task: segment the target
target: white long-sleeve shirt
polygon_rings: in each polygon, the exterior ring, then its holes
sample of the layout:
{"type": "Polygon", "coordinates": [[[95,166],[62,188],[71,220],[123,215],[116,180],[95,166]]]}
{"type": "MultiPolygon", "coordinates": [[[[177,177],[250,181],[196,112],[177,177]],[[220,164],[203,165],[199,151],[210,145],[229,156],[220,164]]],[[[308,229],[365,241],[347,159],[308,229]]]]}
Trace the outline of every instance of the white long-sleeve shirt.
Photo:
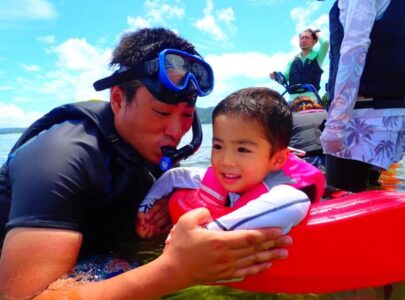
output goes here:
{"type": "MultiPolygon", "coordinates": [[[[234,211],[211,222],[205,226],[211,230],[224,230],[247,229],[273,227],[278,227],[282,229],[283,233],[289,232],[291,228],[299,223],[306,215],[310,206],[310,201],[305,193],[287,184],[283,184],[281,179],[280,183],[271,188],[268,192],[263,194],[234,211]]],[[[146,212],[151,208],[156,201],[171,194],[177,188],[198,189],[205,174],[206,169],[195,167],[181,167],[169,170],[158,179],[152,187],[143,201],[140,206],[139,211],[146,212]]],[[[235,204],[240,196],[234,193],[228,193],[232,207],[235,204]]],[[[271,179],[278,182],[277,174],[272,174],[271,179]]]]}

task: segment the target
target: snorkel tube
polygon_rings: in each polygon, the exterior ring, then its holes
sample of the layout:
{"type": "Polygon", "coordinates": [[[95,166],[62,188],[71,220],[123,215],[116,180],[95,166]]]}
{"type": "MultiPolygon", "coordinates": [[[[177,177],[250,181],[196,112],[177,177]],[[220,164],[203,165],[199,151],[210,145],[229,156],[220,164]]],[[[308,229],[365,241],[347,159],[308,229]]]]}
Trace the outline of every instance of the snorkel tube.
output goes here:
{"type": "Polygon", "coordinates": [[[192,139],[190,143],[178,149],[170,147],[162,147],[161,149],[164,156],[160,161],[160,169],[164,172],[171,168],[174,165],[187,158],[193,154],[198,150],[201,145],[203,137],[201,123],[197,111],[195,111],[192,126],[192,135],[193,133],[192,139]]]}

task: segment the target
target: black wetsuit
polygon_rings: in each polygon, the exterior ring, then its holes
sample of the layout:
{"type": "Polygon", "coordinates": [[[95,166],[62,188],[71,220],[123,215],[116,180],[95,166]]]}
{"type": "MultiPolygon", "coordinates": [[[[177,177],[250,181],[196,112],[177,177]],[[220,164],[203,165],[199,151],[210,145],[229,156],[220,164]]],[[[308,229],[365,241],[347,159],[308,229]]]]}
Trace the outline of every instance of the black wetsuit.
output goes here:
{"type": "Polygon", "coordinates": [[[127,144],[120,140],[114,128],[113,115],[109,102],[91,101],[58,107],[33,124],[22,136],[10,153],[7,161],[0,170],[0,212],[1,244],[7,230],[18,227],[56,228],[77,231],[83,233],[82,255],[110,249],[122,241],[134,235],[134,221],[139,203],[144,197],[149,187],[153,184],[155,177],[160,175],[157,166],[151,166],[127,144]]]}

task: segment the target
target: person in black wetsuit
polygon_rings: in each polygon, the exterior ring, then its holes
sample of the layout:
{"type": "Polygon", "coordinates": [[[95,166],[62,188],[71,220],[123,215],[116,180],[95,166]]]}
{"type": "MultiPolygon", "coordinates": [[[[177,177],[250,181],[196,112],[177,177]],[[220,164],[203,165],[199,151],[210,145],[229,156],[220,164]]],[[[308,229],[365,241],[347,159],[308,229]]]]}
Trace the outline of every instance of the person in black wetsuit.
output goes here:
{"type": "MultiPolygon", "coordinates": [[[[226,232],[209,232],[200,226],[210,220],[209,212],[203,209],[190,212],[181,219],[171,233],[171,241],[161,256],[147,264],[107,280],[74,286],[68,291],[61,291],[52,283],[74,266],[78,258],[86,255],[105,253],[134,235],[134,220],[139,203],[160,173],[159,162],[163,157],[172,159],[173,166],[182,157],[192,154],[199,144],[192,142],[184,148],[176,149],[181,139],[191,126],[198,131],[199,124],[195,111],[196,97],[208,95],[213,87],[213,76],[211,68],[199,55],[192,44],[166,29],[158,28],[126,33],[114,50],[111,65],[118,69],[110,76],[95,82],[96,90],[110,88],[110,102],[94,101],[70,104],[56,108],[29,127],[10,152],[7,161],[0,170],[0,225],[2,246],[0,264],[0,295],[14,299],[19,298],[30,299],[41,294],[37,299],[78,299],[148,299],[162,296],[194,284],[239,277],[256,273],[270,267],[269,260],[285,257],[288,253],[283,248],[291,243],[290,236],[282,236],[279,229],[226,232]]],[[[162,219],[162,233],[170,226],[164,205],[153,206],[150,217],[162,219]]],[[[163,169],[170,166],[170,161],[164,160],[163,169]]]]}

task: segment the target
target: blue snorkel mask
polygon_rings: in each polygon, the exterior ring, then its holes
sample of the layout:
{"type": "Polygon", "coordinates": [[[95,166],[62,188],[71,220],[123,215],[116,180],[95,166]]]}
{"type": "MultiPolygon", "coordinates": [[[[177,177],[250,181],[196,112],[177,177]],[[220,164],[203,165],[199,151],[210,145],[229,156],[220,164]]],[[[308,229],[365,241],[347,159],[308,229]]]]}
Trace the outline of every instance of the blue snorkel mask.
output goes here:
{"type": "MultiPolygon", "coordinates": [[[[110,76],[96,81],[93,85],[96,91],[100,91],[135,79],[140,80],[142,83],[155,98],[162,102],[169,104],[177,104],[181,102],[186,102],[195,107],[197,96],[205,96],[211,93],[214,85],[214,78],[212,68],[201,57],[178,50],[174,49],[165,49],[159,53],[157,58],[147,61],[140,65],[132,67],[122,66],[110,76]]],[[[200,121],[196,110],[195,112],[192,127],[193,137],[190,143],[178,149],[171,147],[162,147],[161,150],[164,156],[160,162],[160,167],[162,171],[166,171],[179,162],[195,153],[202,143],[202,130],[200,121]]]]}

